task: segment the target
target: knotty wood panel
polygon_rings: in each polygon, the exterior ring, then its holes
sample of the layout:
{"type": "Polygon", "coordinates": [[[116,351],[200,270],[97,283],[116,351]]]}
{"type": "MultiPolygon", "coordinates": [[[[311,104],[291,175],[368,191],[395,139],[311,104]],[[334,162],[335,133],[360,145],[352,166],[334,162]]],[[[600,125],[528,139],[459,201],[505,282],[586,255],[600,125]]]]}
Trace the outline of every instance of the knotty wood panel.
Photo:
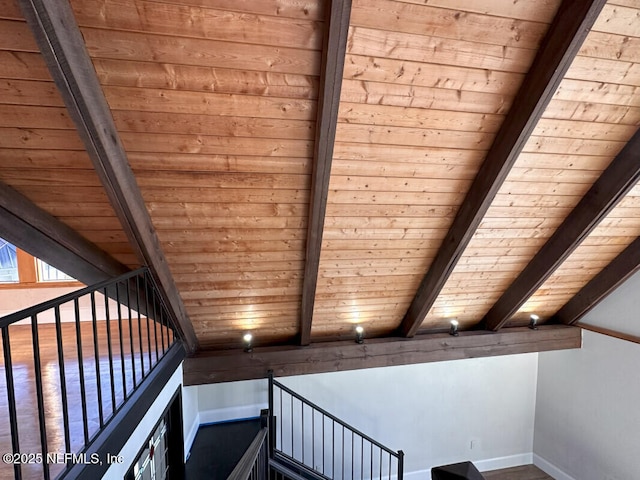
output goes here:
{"type": "MultiPolygon", "coordinates": [[[[496,134],[548,27],[549,12],[532,21],[510,18],[508,12],[488,17],[459,5],[451,7],[384,0],[356,0],[353,4],[352,24],[347,54],[320,269],[319,294],[314,314],[313,334],[318,338],[350,334],[355,323],[363,323],[366,330],[381,334],[396,329],[454,217],[496,134]],[[335,304],[335,297],[352,302],[350,309],[335,304]]],[[[464,263],[466,269],[479,270],[492,260],[485,257],[464,263]]],[[[542,228],[551,228],[562,218],[559,213],[542,228]]],[[[579,180],[587,184],[594,173],[581,173],[579,180]]],[[[510,262],[527,262],[521,257],[514,257],[510,262]]],[[[520,173],[527,176],[530,169],[527,165],[520,173]]],[[[599,139],[587,138],[583,142],[595,142],[599,139]]],[[[535,218],[524,223],[539,224],[535,218]]]]}
{"type": "Polygon", "coordinates": [[[73,8],[153,222],[202,345],[235,345],[247,329],[255,329],[256,341],[281,341],[295,334],[299,305],[294,302],[273,302],[276,297],[299,298],[303,264],[321,46],[324,33],[324,2],[295,6],[276,0],[253,5],[248,2],[187,2],[71,0],[73,8]],[[270,316],[272,305],[277,304],[279,324],[271,333],[260,315],[270,316]]]}
{"type": "MultiPolygon", "coordinates": [[[[501,258],[489,257],[492,262],[481,271],[469,270],[469,259],[487,248],[494,249],[502,239],[528,239],[526,248],[518,249],[518,254],[531,258],[555,230],[566,214],[566,209],[572,209],[590,186],[638,128],[640,116],[633,99],[640,82],[634,66],[638,59],[638,49],[632,48],[640,35],[638,25],[628,21],[630,13],[626,8],[618,19],[611,6],[606,6],[539,123],[523,152],[446,286],[423,325],[425,329],[445,326],[448,316],[458,316],[465,326],[474,325],[500,296],[495,294],[508,286],[527,262],[517,261],[513,249],[506,249],[501,258]],[[472,295],[478,295],[477,301],[468,299],[465,285],[472,285],[472,295]],[[501,278],[483,289],[482,279],[501,278]],[[561,154],[564,162],[557,164],[557,154],[561,154]],[[614,28],[608,24],[612,21],[618,25],[614,28]]],[[[632,193],[607,218],[519,310],[510,325],[526,325],[530,313],[535,312],[544,320],[550,317],[590,279],[631,242],[639,232],[635,210],[629,206],[637,200],[632,193]]]]}
{"type": "Polygon", "coordinates": [[[610,244],[609,240],[619,238],[612,235],[612,228],[627,228],[631,234],[640,236],[640,217],[637,210],[626,208],[627,203],[638,200],[638,195],[627,195],[610,213],[587,238],[545,282],[516,313],[511,324],[521,323],[528,316],[528,312],[534,311],[544,319],[552,317],[560,307],[566,303],[590,280],[603,268],[607,265],[634,240],[627,237],[627,241],[610,244]],[[571,276],[575,277],[580,282],[571,282],[571,276]],[[595,253],[594,248],[597,248],[597,256],[595,253]],[[554,301],[549,301],[550,296],[554,301]]]}
{"type": "Polygon", "coordinates": [[[0,20],[0,179],[17,190],[44,210],[71,226],[87,238],[96,225],[112,229],[119,238],[105,234],[99,239],[91,238],[98,246],[129,267],[136,268],[140,264],[121,234],[121,228],[105,195],[68,113],[40,55],[34,39],[17,6],[12,0],[3,0],[1,5],[2,17],[10,20],[0,20]]]}

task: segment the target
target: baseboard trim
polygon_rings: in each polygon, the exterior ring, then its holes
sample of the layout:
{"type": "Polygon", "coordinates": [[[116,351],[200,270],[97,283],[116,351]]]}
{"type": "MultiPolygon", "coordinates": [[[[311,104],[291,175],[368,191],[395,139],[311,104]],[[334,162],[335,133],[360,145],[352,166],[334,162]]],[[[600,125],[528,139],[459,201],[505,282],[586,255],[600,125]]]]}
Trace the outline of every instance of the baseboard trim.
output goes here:
{"type": "Polygon", "coordinates": [[[264,404],[257,404],[240,406],[209,410],[199,412],[199,424],[204,425],[223,422],[253,418],[259,417],[261,410],[269,408],[265,402],[264,404]]]}
{"type": "MultiPolygon", "coordinates": [[[[481,472],[524,465],[530,465],[533,461],[533,453],[522,453],[520,454],[481,460],[471,460],[472,462],[481,472]]],[[[437,465],[433,465],[427,469],[417,471],[407,472],[404,474],[404,478],[408,480],[423,480],[426,478],[430,478],[431,472],[431,468],[442,464],[441,462],[437,465]]],[[[456,463],[455,460],[448,463],[456,463]]],[[[458,461],[465,461],[465,459],[461,459],[458,461]]]]}
{"type": "Polygon", "coordinates": [[[198,412],[190,428],[185,437],[184,441],[185,441],[184,459],[185,463],[188,460],[193,443],[200,425],[200,415],[198,412]]]}
{"type": "Polygon", "coordinates": [[[519,466],[532,464],[533,460],[533,453],[522,453],[514,455],[483,460],[473,461],[474,465],[482,472],[519,466]]]}
{"type": "Polygon", "coordinates": [[[551,476],[556,480],[577,480],[572,477],[550,462],[536,454],[533,454],[533,464],[540,469],[546,473],[551,476]]]}

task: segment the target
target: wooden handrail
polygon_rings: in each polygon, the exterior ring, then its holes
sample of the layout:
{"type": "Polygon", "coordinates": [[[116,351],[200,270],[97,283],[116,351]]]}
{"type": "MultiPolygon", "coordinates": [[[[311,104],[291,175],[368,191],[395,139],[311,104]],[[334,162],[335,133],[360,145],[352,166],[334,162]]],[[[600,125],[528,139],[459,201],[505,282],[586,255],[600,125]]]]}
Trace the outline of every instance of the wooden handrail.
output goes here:
{"type": "Polygon", "coordinates": [[[251,473],[260,452],[267,438],[268,428],[265,427],[260,430],[234,469],[229,476],[227,480],[247,480],[247,479],[251,473]]]}

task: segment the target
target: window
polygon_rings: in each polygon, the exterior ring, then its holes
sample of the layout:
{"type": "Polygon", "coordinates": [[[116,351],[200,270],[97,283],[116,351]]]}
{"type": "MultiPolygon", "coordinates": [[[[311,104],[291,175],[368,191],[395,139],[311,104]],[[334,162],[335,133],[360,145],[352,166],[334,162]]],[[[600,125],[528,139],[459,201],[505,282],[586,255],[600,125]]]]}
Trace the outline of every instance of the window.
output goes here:
{"type": "Polygon", "coordinates": [[[0,238],[0,284],[11,285],[20,287],[24,287],[44,286],[48,284],[53,284],[58,285],[62,282],[69,283],[78,283],[74,278],[55,268],[45,262],[30,255],[4,239],[0,238]]]}
{"type": "Polygon", "coordinates": [[[0,283],[15,283],[19,281],[18,266],[17,251],[16,247],[0,237],[0,283]]]}
{"type": "Polygon", "coordinates": [[[37,278],[39,282],[45,282],[68,281],[74,281],[73,277],[70,276],[43,261],[39,259],[36,259],[37,271],[38,273],[37,278]]]}

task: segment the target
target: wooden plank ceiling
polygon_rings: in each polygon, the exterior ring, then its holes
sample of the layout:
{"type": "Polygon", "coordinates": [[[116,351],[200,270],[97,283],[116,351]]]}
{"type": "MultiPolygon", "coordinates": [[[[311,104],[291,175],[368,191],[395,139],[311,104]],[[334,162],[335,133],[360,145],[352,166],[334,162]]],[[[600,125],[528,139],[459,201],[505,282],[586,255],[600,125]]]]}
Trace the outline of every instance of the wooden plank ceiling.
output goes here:
{"type": "MultiPolygon", "coordinates": [[[[70,0],[70,5],[142,197],[201,350],[239,347],[242,333],[252,331],[258,345],[335,341],[352,336],[356,323],[364,326],[367,338],[443,332],[456,317],[462,330],[522,326],[536,312],[542,324],[558,320],[553,316],[627,247],[637,250],[640,225],[639,148],[632,140],[640,124],[640,6],[639,0],[567,1],[352,0],[262,0],[70,0]]],[[[16,0],[0,0],[0,180],[131,269],[144,262],[108,198],[38,46],[16,0]]],[[[625,266],[619,274],[625,277],[638,266],[625,266]]]]}

